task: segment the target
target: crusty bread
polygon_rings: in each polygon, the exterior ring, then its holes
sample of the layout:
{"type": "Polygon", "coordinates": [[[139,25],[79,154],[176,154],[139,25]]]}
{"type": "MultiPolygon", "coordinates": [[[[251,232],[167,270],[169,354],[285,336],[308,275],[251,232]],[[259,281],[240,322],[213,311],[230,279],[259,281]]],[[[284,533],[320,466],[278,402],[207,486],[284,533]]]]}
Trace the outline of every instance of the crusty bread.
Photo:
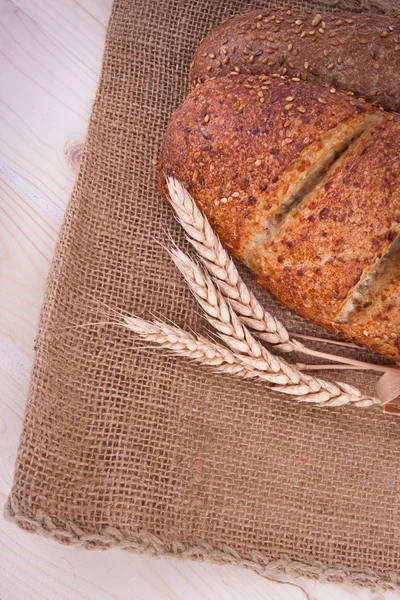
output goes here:
{"type": "Polygon", "coordinates": [[[213,77],[224,76],[231,72],[249,74],[268,74],[277,73],[335,87],[340,90],[350,90],[372,102],[377,101],[387,110],[400,111],[400,18],[365,14],[320,14],[311,11],[279,9],[251,10],[230,18],[210,32],[202,41],[194,57],[191,69],[192,86],[213,77]]]}
{"type": "Polygon", "coordinates": [[[171,175],[181,181],[207,215],[227,248],[249,266],[257,281],[290,308],[307,319],[331,331],[340,332],[350,339],[400,363],[400,281],[399,277],[400,191],[400,117],[393,113],[385,113],[349,96],[307,83],[240,75],[210,80],[196,87],[175,113],[166,131],[160,157],[160,190],[167,197],[163,175],[171,175]]]}

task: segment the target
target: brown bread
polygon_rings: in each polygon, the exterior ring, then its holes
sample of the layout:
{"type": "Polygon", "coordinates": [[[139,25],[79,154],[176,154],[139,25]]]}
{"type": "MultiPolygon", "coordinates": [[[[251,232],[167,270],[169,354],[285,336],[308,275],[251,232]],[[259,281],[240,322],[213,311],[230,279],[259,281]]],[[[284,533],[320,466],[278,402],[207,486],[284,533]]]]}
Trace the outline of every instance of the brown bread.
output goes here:
{"type": "Polygon", "coordinates": [[[277,73],[335,87],[340,90],[349,90],[371,101],[377,101],[387,110],[400,111],[400,18],[365,14],[322,14],[302,10],[272,9],[268,10],[254,10],[232,17],[211,31],[202,41],[194,57],[191,69],[191,82],[193,86],[210,78],[237,72],[247,74],[269,74],[277,73]]]}
{"type": "Polygon", "coordinates": [[[240,75],[210,80],[196,87],[175,113],[166,131],[160,157],[160,190],[166,196],[164,174],[174,176],[182,182],[205,212],[227,248],[248,265],[257,281],[290,308],[310,321],[331,331],[340,332],[350,339],[400,363],[400,281],[399,277],[400,189],[400,117],[380,111],[350,96],[307,83],[240,75]]]}

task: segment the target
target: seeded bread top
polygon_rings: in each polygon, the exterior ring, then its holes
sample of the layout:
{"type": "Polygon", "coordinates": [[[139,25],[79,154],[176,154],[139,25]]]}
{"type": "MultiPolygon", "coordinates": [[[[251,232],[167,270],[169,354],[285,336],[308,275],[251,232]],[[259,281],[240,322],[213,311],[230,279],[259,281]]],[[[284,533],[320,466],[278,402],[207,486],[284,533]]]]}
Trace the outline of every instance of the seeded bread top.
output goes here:
{"type": "Polygon", "coordinates": [[[233,74],[278,74],[321,84],[326,84],[340,90],[348,90],[373,102],[377,102],[387,110],[400,111],[400,17],[392,18],[363,13],[323,14],[303,10],[269,9],[250,11],[230,18],[214,29],[204,38],[195,54],[191,69],[191,82],[193,86],[210,78],[233,74]]]}
{"type": "Polygon", "coordinates": [[[331,93],[328,89],[301,82],[284,81],[265,77],[230,76],[208,81],[191,92],[174,114],[165,134],[161,153],[160,170],[160,186],[166,194],[164,175],[172,175],[183,183],[209,217],[225,245],[238,257],[243,260],[245,251],[254,231],[272,219],[288,191],[293,194],[292,186],[307,177],[310,166],[320,151],[329,155],[332,144],[331,132],[350,119],[367,119],[369,114],[379,112],[365,103],[340,93],[331,93]],[[323,136],[328,136],[327,148],[320,147],[323,136]]]}

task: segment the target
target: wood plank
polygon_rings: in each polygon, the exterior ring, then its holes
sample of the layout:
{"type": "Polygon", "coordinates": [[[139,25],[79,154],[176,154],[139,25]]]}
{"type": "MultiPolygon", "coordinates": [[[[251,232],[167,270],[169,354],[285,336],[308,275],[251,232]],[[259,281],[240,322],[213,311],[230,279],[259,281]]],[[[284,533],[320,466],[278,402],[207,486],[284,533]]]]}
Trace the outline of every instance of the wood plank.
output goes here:
{"type": "Polygon", "coordinates": [[[106,18],[111,6],[110,2],[99,2],[97,13],[93,11],[97,3],[87,2],[95,16],[91,17],[83,2],[81,6],[72,0],[62,1],[63,12],[59,13],[60,2],[15,2],[3,0],[0,15],[1,78],[8,83],[2,87],[0,98],[0,126],[2,133],[0,141],[0,160],[40,191],[56,206],[64,210],[78,165],[78,160],[84,139],[100,68],[104,39],[106,18]],[[80,26],[75,28],[71,34],[71,24],[75,20],[80,26]]]}

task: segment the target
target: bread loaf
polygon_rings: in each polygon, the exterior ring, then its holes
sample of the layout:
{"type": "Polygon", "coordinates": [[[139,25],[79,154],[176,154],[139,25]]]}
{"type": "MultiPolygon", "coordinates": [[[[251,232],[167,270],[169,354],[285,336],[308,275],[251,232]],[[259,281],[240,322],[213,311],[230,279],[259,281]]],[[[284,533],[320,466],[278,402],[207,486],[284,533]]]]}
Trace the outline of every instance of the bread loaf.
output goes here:
{"type": "Polygon", "coordinates": [[[240,75],[210,80],[196,87],[175,113],[166,131],[160,157],[160,190],[167,197],[163,175],[170,175],[181,181],[204,211],[230,252],[249,266],[257,281],[290,308],[308,320],[400,363],[400,117],[393,113],[385,113],[347,95],[307,83],[240,75]]]}
{"type": "Polygon", "coordinates": [[[260,74],[269,74],[277,73],[335,87],[340,90],[349,90],[371,101],[377,101],[387,110],[400,111],[400,18],[365,14],[321,14],[302,10],[273,9],[269,10],[254,10],[232,17],[210,32],[202,41],[194,57],[191,69],[192,86],[213,77],[223,76],[229,73],[260,74]]]}

